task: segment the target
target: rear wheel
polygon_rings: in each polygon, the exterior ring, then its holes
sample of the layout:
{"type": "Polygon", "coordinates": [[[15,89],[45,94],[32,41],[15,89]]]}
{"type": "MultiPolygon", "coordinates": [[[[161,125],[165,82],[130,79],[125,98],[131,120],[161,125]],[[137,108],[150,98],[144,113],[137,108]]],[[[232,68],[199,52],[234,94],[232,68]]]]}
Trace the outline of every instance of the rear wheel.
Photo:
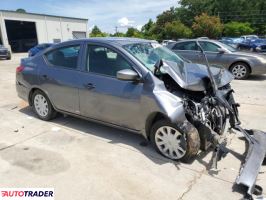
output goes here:
{"type": "Polygon", "coordinates": [[[237,79],[241,80],[245,79],[250,75],[250,71],[249,67],[246,63],[242,63],[241,62],[233,64],[230,68],[230,72],[234,75],[235,79],[237,79]]]}
{"type": "Polygon", "coordinates": [[[52,105],[49,100],[47,96],[42,91],[38,90],[37,90],[33,93],[32,98],[32,104],[35,112],[38,116],[41,119],[47,121],[52,119],[56,116],[56,112],[52,106],[52,105]]]}
{"type": "Polygon", "coordinates": [[[188,161],[198,153],[200,146],[200,140],[199,135],[196,129],[194,127],[193,131],[188,132],[190,133],[183,133],[178,127],[178,126],[172,123],[167,120],[160,120],[155,123],[152,127],[150,138],[151,138],[151,142],[153,146],[158,152],[164,156],[173,160],[181,160],[186,162],[188,161]]]}

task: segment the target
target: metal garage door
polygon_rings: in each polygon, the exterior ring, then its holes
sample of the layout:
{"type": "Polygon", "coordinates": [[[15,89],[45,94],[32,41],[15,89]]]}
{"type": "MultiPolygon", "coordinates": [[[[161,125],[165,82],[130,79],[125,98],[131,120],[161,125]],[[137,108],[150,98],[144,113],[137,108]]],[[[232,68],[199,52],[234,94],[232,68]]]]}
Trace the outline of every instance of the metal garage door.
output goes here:
{"type": "Polygon", "coordinates": [[[86,38],[86,32],[82,32],[74,31],[72,32],[73,38],[74,39],[79,39],[86,38]]]}

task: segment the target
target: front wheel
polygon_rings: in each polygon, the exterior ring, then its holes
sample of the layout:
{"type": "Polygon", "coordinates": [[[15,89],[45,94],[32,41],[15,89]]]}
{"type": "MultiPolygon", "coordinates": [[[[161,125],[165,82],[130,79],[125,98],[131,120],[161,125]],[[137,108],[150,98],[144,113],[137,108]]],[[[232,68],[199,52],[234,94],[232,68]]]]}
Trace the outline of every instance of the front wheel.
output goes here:
{"type": "Polygon", "coordinates": [[[248,65],[244,63],[239,63],[241,62],[233,64],[230,68],[230,72],[234,75],[235,79],[242,80],[247,78],[250,74],[250,70],[248,65]]]}
{"type": "Polygon", "coordinates": [[[39,90],[37,90],[33,93],[32,98],[32,102],[35,113],[37,114],[40,119],[47,121],[52,119],[56,116],[56,112],[53,107],[47,96],[46,97],[45,93],[39,90]]]}
{"type": "Polygon", "coordinates": [[[151,131],[150,139],[153,146],[156,150],[158,152],[164,156],[173,160],[181,160],[186,162],[190,160],[192,158],[198,153],[200,146],[200,139],[199,135],[197,131],[194,127],[187,133],[183,133],[178,127],[178,126],[172,123],[167,120],[160,120],[153,125],[151,131]]]}

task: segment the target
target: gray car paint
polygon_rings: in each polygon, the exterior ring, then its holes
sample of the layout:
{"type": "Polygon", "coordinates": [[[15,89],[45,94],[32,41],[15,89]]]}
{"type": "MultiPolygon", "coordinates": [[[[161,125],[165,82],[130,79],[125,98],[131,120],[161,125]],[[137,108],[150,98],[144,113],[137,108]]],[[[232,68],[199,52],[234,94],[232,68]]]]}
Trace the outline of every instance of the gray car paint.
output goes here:
{"type": "MultiPolygon", "coordinates": [[[[248,189],[247,193],[251,195],[253,193],[254,189],[256,186],[256,180],[260,170],[260,168],[265,158],[266,152],[266,133],[258,130],[251,130],[250,133],[252,133],[252,137],[246,137],[249,147],[245,161],[245,162],[241,167],[239,175],[236,180],[236,183],[244,185],[248,187],[248,189]]],[[[241,130],[244,131],[246,130],[241,130]]]]}
{"type": "MultiPolygon", "coordinates": [[[[199,42],[210,42],[216,45],[225,50],[224,52],[209,52],[207,51],[205,52],[209,62],[212,65],[216,65],[221,66],[227,69],[229,69],[231,65],[237,62],[242,62],[246,63],[250,66],[251,70],[251,74],[265,74],[266,72],[266,59],[265,55],[249,52],[243,52],[239,51],[233,52],[227,49],[224,49],[223,44],[218,41],[212,40],[206,40],[200,39],[199,42]]],[[[191,41],[195,42],[197,40],[184,40],[175,43],[168,46],[167,47],[179,55],[180,55],[189,60],[190,60],[195,63],[204,64],[204,60],[200,51],[184,50],[178,50],[174,49],[174,45],[181,43],[191,41]]]]}
{"type": "Polygon", "coordinates": [[[182,100],[166,90],[163,82],[157,78],[149,71],[137,60],[121,47],[122,45],[137,42],[151,42],[144,40],[128,40],[128,43],[124,40],[102,39],[89,39],[87,40],[80,40],[70,41],[56,45],[46,50],[42,53],[34,57],[22,60],[22,64],[25,68],[22,74],[17,74],[16,80],[16,84],[18,95],[25,100],[29,101],[32,89],[37,88],[45,92],[56,110],[70,114],[91,119],[140,132],[146,137],[149,137],[146,133],[147,127],[150,122],[157,112],[169,117],[174,122],[184,123],[184,110],[182,100]],[[137,84],[130,81],[125,81],[119,80],[114,77],[103,76],[92,73],[86,72],[84,58],[87,44],[94,44],[106,46],[114,49],[128,59],[132,64],[137,73],[144,81],[137,84]],[[77,70],[71,70],[56,66],[50,66],[45,60],[43,55],[47,52],[62,46],[74,45],[81,44],[82,46],[80,53],[79,65],[77,70]],[[86,88],[89,82],[96,86],[92,89],[86,88]]]}

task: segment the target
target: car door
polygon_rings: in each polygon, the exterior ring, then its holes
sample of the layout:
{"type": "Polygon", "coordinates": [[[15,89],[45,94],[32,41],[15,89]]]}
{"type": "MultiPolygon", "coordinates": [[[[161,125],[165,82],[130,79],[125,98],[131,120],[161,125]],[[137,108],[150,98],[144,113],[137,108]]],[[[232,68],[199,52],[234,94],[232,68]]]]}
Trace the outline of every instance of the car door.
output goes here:
{"type": "Polygon", "coordinates": [[[76,43],[54,49],[44,54],[46,65],[40,68],[39,76],[40,78],[40,84],[42,88],[48,95],[52,103],[57,109],[62,110],[68,112],[79,114],[79,99],[78,94],[80,63],[80,53],[81,45],[76,43]]]}
{"type": "Polygon", "coordinates": [[[187,41],[183,42],[179,42],[174,45],[172,49],[177,55],[180,55],[186,59],[187,59],[194,63],[198,63],[200,61],[199,59],[199,55],[200,51],[198,51],[198,49],[197,45],[195,41],[187,41]]]}
{"type": "Polygon", "coordinates": [[[129,128],[138,130],[139,121],[141,112],[140,108],[143,83],[136,83],[129,81],[117,80],[116,75],[117,71],[124,69],[130,69],[135,70],[129,60],[128,60],[119,52],[112,48],[101,45],[94,45],[88,44],[87,47],[86,55],[84,56],[86,60],[83,74],[80,78],[82,83],[79,90],[81,114],[84,116],[106,122],[129,128]]]}
{"type": "MultiPolygon", "coordinates": [[[[218,50],[222,48],[219,45],[212,42],[206,41],[201,41],[199,42],[201,46],[205,52],[206,55],[208,59],[209,64],[221,67],[226,67],[227,63],[226,65],[227,61],[226,60],[227,52],[222,52],[218,50]]],[[[203,56],[200,63],[205,64],[206,64],[206,62],[203,56]]]]}

